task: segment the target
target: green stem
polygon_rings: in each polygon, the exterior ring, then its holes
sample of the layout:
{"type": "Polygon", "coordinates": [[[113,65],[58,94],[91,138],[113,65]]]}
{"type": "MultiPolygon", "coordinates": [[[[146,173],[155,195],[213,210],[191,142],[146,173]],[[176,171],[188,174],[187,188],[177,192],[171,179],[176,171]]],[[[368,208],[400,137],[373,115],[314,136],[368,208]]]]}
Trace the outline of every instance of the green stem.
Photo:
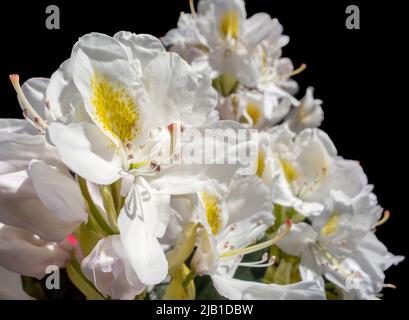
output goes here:
{"type": "Polygon", "coordinates": [[[188,275],[187,275],[185,280],[183,282],[183,287],[186,289],[190,283],[192,281],[193,281],[196,276],[196,274],[193,269],[192,271],[190,271],[188,275]]]}
{"type": "Polygon", "coordinates": [[[114,232],[118,234],[119,232],[117,225],[117,218],[118,216],[112,195],[111,196],[110,188],[107,186],[102,186],[101,185],[100,190],[103,200],[104,208],[105,208],[110,226],[114,232]]]}
{"type": "Polygon", "coordinates": [[[278,230],[278,229],[286,219],[286,214],[281,205],[275,204],[274,205],[274,211],[276,219],[274,226],[274,230],[278,230]]]}
{"type": "Polygon", "coordinates": [[[111,184],[111,192],[113,200],[117,213],[119,213],[122,207],[122,203],[120,191],[121,191],[121,181],[120,179],[115,182],[111,184]]]}
{"type": "Polygon", "coordinates": [[[95,225],[96,227],[100,231],[106,236],[115,234],[115,233],[108,224],[103,216],[96,206],[93,200],[92,199],[88,189],[87,183],[85,179],[81,177],[78,177],[78,178],[80,189],[84,198],[87,202],[90,211],[89,220],[91,224],[91,225],[95,225]]]}

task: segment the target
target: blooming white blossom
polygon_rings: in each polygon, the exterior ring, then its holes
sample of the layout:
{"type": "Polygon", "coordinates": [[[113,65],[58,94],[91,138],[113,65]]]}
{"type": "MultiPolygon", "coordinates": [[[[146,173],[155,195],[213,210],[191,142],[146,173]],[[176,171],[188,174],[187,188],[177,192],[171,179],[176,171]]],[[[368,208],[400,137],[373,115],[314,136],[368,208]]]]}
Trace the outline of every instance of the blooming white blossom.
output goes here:
{"type": "MultiPolygon", "coordinates": [[[[264,237],[266,230],[274,224],[274,217],[271,211],[271,195],[268,189],[259,178],[252,176],[249,177],[235,177],[229,189],[223,189],[219,185],[210,183],[205,189],[195,195],[190,195],[193,206],[186,205],[187,198],[180,198],[175,200],[173,205],[179,218],[177,221],[181,224],[195,221],[199,229],[197,233],[197,247],[190,263],[191,271],[199,275],[210,275],[214,286],[220,295],[232,299],[322,299],[324,295],[315,281],[309,281],[281,286],[276,284],[264,284],[251,281],[245,281],[233,278],[239,266],[250,268],[262,268],[274,264],[274,256],[269,258],[265,253],[260,261],[250,262],[241,261],[245,255],[262,250],[271,246],[286,234],[292,224],[287,224],[279,234],[272,238],[258,243],[256,242],[264,237]]],[[[184,245],[178,250],[185,250],[184,245]]]]}
{"type": "Polygon", "coordinates": [[[178,53],[196,69],[210,76],[213,80],[213,84],[220,94],[218,109],[222,119],[233,119],[255,128],[265,128],[273,125],[283,120],[290,110],[291,106],[299,106],[299,101],[292,96],[298,91],[298,84],[290,78],[305,69],[305,64],[295,71],[290,59],[281,57],[282,49],[290,39],[282,34],[283,28],[277,19],[272,19],[267,13],[258,13],[247,19],[244,2],[240,0],[219,1],[207,0],[200,0],[198,4],[198,12],[191,6],[192,14],[181,13],[177,28],[170,30],[163,39],[164,44],[173,51],[178,53]]]}
{"type": "Polygon", "coordinates": [[[324,211],[327,199],[331,191],[341,191],[352,197],[358,194],[367,184],[367,179],[360,165],[356,161],[346,160],[338,156],[334,145],[326,133],[318,129],[306,129],[298,134],[293,133],[286,125],[274,127],[271,131],[264,133],[260,139],[259,160],[259,174],[271,188],[274,202],[285,207],[292,207],[298,212],[306,216],[319,215],[324,211]]]}
{"type": "Polygon", "coordinates": [[[374,299],[384,286],[385,270],[403,260],[403,256],[393,256],[377,238],[373,231],[383,211],[379,206],[376,199],[370,188],[366,188],[352,199],[339,191],[332,191],[331,196],[331,203],[327,208],[324,214],[318,217],[312,217],[311,225],[304,222],[296,224],[287,236],[278,242],[278,246],[291,255],[301,256],[300,271],[303,279],[315,280],[324,288],[324,277],[334,284],[350,299],[374,299]]]}
{"type": "Polygon", "coordinates": [[[198,281],[203,281],[217,292],[212,297],[235,299],[376,299],[384,287],[394,287],[385,282],[385,271],[405,258],[392,255],[375,235],[375,229],[387,220],[389,213],[380,207],[359,162],[342,158],[326,133],[318,128],[323,120],[322,101],[314,98],[312,86],[308,88],[303,98],[297,99],[298,84],[291,78],[305,69],[305,64],[295,70],[290,59],[282,56],[282,49],[289,41],[277,19],[260,12],[248,18],[243,0],[199,0],[196,10],[190,0],[191,14],[182,13],[176,28],[169,31],[161,41],[153,36],[122,31],[112,36],[92,32],[80,38],[73,48],[71,54],[49,78],[31,78],[20,85],[19,75],[10,75],[24,119],[0,119],[0,299],[33,299],[23,281],[42,280],[50,264],[65,268],[70,281],[88,299],[202,299],[198,281]],[[244,280],[239,272],[257,267],[261,275],[244,280]],[[246,164],[256,164],[256,172],[247,172],[239,156],[249,154],[246,164]],[[238,135],[239,131],[258,137],[257,141],[238,135]],[[211,131],[210,136],[200,134],[211,131]]]}

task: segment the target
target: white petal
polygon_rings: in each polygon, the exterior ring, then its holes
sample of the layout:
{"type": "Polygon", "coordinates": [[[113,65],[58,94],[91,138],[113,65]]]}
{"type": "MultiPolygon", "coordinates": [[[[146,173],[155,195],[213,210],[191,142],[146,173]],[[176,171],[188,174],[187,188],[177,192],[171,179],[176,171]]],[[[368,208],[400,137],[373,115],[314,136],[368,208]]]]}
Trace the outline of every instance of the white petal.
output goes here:
{"type": "Polygon", "coordinates": [[[141,283],[132,269],[127,259],[122,247],[120,236],[111,236],[99,241],[91,253],[81,262],[81,268],[85,275],[104,296],[108,296],[114,299],[119,299],[130,300],[134,299],[136,295],[141,293],[147,286],[141,283]]]}
{"type": "Polygon", "coordinates": [[[228,278],[222,276],[216,275],[211,277],[216,290],[223,296],[233,300],[317,300],[315,299],[321,300],[325,299],[325,292],[314,282],[301,282],[287,285],[267,284],[241,280],[228,278]]]}
{"type": "Polygon", "coordinates": [[[51,141],[55,144],[63,162],[73,171],[80,176],[95,183],[105,185],[110,184],[119,179],[121,170],[120,161],[116,153],[116,149],[112,146],[112,142],[93,124],[84,123],[72,124],[67,126],[57,123],[52,123],[48,128],[51,141]]]}
{"type": "Polygon", "coordinates": [[[61,173],[56,169],[46,164],[45,162],[33,160],[29,165],[28,174],[40,199],[49,210],[56,214],[57,217],[64,221],[77,223],[79,224],[87,221],[87,214],[85,210],[85,205],[79,186],[73,178],[61,173]]]}
{"type": "Polygon", "coordinates": [[[92,59],[107,62],[119,59],[127,60],[127,55],[125,50],[116,39],[104,34],[94,32],[82,36],[74,46],[71,57],[74,62],[79,49],[92,59]]]}
{"type": "Polygon", "coordinates": [[[174,53],[159,53],[155,58],[151,60],[144,70],[143,79],[144,84],[149,96],[149,104],[156,110],[153,116],[157,119],[152,119],[152,125],[157,126],[165,126],[174,121],[180,121],[192,126],[199,126],[204,124],[207,117],[216,105],[217,93],[212,87],[209,79],[196,73],[181,57],[174,53]],[[157,117],[158,113],[162,117],[157,117]]]}
{"type": "Polygon", "coordinates": [[[33,298],[26,294],[22,286],[22,282],[21,275],[10,271],[1,267],[0,268],[0,280],[1,284],[0,291],[0,300],[32,300],[33,298]]]}
{"type": "Polygon", "coordinates": [[[144,284],[149,285],[153,285],[163,281],[167,275],[168,267],[166,257],[161,247],[157,238],[162,237],[166,229],[167,224],[170,218],[170,197],[156,192],[147,185],[142,185],[137,182],[131,189],[118,218],[118,225],[124,250],[137,275],[144,284]]]}
{"type": "Polygon", "coordinates": [[[23,120],[14,120],[0,119],[0,174],[3,174],[26,169],[29,163],[33,159],[39,159],[51,164],[56,164],[60,163],[56,149],[48,143],[43,135],[38,135],[27,121],[23,120]]]}
{"type": "MultiPolygon", "coordinates": [[[[25,82],[22,86],[22,90],[30,104],[39,115],[41,118],[45,119],[46,113],[45,114],[46,109],[45,104],[45,95],[47,87],[49,83],[49,79],[45,78],[31,78],[25,82]]],[[[20,100],[20,104],[23,109],[26,108],[22,104],[20,100]]]]}
{"type": "Polygon", "coordinates": [[[217,242],[213,235],[208,233],[207,230],[202,229],[202,231],[199,237],[199,242],[191,262],[191,265],[197,274],[202,275],[210,275],[215,273],[217,269],[219,253],[217,247],[217,242]]]}
{"type": "Polygon", "coordinates": [[[0,132],[3,136],[3,133],[25,134],[36,135],[38,134],[38,131],[34,128],[24,119],[7,119],[1,118],[0,121],[0,132]]]}
{"type": "Polygon", "coordinates": [[[271,193],[269,190],[257,176],[238,176],[233,179],[229,194],[226,200],[229,214],[229,224],[245,219],[259,213],[268,213],[272,215],[272,204],[271,193]]]}
{"type": "Polygon", "coordinates": [[[72,62],[70,58],[60,65],[59,69],[52,74],[46,93],[46,98],[50,108],[46,110],[48,115],[48,119],[57,119],[71,112],[72,107],[71,104],[72,101],[78,93],[78,91],[75,86],[72,79],[72,62]]]}
{"type": "Polygon", "coordinates": [[[249,49],[254,48],[262,41],[268,37],[272,30],[273,25],[271,17],[267,14],[262,12],[261,13],[257,13],[252,16],[244,22],[244,26],[243,33],[241,39],[249,49]]]}
{"type": "Polygon", "coordinates": [[[289,254],[295,256],[299,256],[303,250],[305,250],[308,244],[315,242],[318,236],[315,230],[309,225],[303,222],[299,223],[293,224],[289,233],[282,239],[278,241],[277,246],[284,251],[289,254]]]}
{"type": "Polygon", "coordinates": [[[218,121],[199,131],[195,128],[185,128],[182,145],[180,151],[181,155],[180,162],[163,169],[160,174],[149,179],[152,187],[163,192],[171,194],[184,194],[197,192],[203,189],[207,185],[209,180],[215,180],[225,188],[229,186],[232,178],[238,170],[249,168],[252,161],[250,151],[254,149],[255,145],[247,135],[245,137],[237,136],[238,130],[247,130],[240,124],[233,121],[218,121]],[[213,136],[205,133],[208,131],[216,134],[213,136]],[[248,158],[241,157],[250,154],[248,158]]]}
{"type": "Polygon", "coordinates": [[[129,61],[135,60],[139,60],[143,69],[150,61],[156,57],[158,53],[166,51],[159,39],[155,37],[148,34],[136,34],[129,32],[121,31],[116,33],[113,38],[117,40],[124,48],[127,53],[129,61]]]}
{"type": "Polygon", "coordinates": [[[0,176],[0,202],[1,206],[0,215],[0,221],[9,225],[29,230],[35,234],[39,235],[43,240],[58,241],[63,241],[76,227],[79,221],[64,221],[46,207],[39,198],[36,192],[32,182],[25,171],[13,173],[0,176]]]}
{"type": "Polygon", "coordinates": [[[71,259],[71,253],[57,244],[46,242],[28,231],[21,229],[5,225],[0,223],[0,265],[16,273],[22,274],[40,279],[45,275],[46,269],[49,265],[55,265],[59,267],[63,267],[71,259]]]}

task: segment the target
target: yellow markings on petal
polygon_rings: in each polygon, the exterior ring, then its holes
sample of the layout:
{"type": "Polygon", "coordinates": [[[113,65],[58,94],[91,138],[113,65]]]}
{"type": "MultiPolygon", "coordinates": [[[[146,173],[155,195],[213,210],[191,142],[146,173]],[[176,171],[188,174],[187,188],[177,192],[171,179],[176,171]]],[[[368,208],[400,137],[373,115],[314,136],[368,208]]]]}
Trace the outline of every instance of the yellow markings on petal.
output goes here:
{"type": "Polygon", "coordinates": [[[106,77],[95,74],[91,80],[92,97],[91,102],[94,107],[95,115],[104,130],[110,134],[115,139],[125,145],[134,139],[139,129],[140,114],[136,103],[132,97],[127,93],[125,88],[121,84],[114,82],[110,82],[106,77]]]}
{"type": "Polygon", "coordinates": [[[220,26],[220,31],[224,39],[237,39],[239,30],[240,17],[238,12],[234,10],[227,10],[223,15],[221,18],[219,28],[220,26]]]}
{"type": "Polygon", "coordinates": [[[298,178],[298,173],[297,171],[291,163],[290,161],[284,159],[280,159],[280,164],[284,172],[284,174],[286,178],[289,182],[292,182],[298,178]]]}
{"type": "Polygon", "coordinates": [[[257,124],[260,119],[262,114],[260,108],[257,104],[250,102],[249,102],[246,109],[248,115],[249,115],[253,122],[253,126],[257,124]]]}
{"type": "Polygon", "coordinates": [[[320,232],[322,236],[330,236],[336,233],[336,232],[338,228],[340,216],[339,215],[335,213],[331,215],[327,222],[321,230],[321,232],[320,232]]]}
{"type": "Polygon", "coordinates": [[[261,150],[258,151],[257,160],[257,168],[256,175],[260,177],[262,177],[265,167],[265,156],[263,151],[261,150]]]}
{"type": "Polygon", "coordinates": [[[213,235],[217,235],[221,230],[223,225],[222,221],[221,210],[218,197],[216,195],[208,193],[209,192],[202,192],[201,197],[205,207],[206,214],[207,220],[210,226],[213,235]]]}

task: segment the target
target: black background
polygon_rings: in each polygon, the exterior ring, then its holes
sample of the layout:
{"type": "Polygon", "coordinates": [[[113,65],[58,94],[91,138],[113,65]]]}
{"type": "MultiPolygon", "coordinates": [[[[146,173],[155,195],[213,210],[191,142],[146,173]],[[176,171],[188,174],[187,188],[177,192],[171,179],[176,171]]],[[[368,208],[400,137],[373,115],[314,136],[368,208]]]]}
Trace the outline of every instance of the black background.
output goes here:
{"type": "MultiPolygon", "coordinates": [[[[377,235],[393,253],[408,255],[408,188],[407,133],[408,121],[406,116],[407,100],[407,53],[404,47],[406,41],[404,13],[403,6],[393,1],[377,3],[373,1],[308,1],[248,0],[246,4],[248,15],[263,11],[278,19],[284,25],[284,33],[290,36],[290,44],[284,48],[284,55],[292,59],[296,67],[305,62],[308,69],[296,77],[302,92],[310,85],[315,86],[315,96],[324,101],[325,120],[322,127],[332,139],[343,157],[360,161],[371,183],[375,185],[375,191],[382,206],[392,212],[391,219],[378,229],[377,235]],[[361,30],[347,30],[345,26],[345,8],[350,4],[358,4],[361,14],[361,30]]],[[[37,76],[49,77],[62,61],[69,57],[72,46],[80,36],[88,32],[97,31],[112,35],[119,30],[126,30],[138,33],[149,33],[159,37],[175,26],[180,11],[189,12],[188,0],[148,1],[50,1],[46,2],[34,1],[27,3],[19,1],[0,3],[0,117],[22,117],[12,86],[7,79],[10,73],[19,73],[22,81],[37,76]],[[48,30],[45,26],[45,7],[52,4],[59,5],[61,16],[61,30],[48,30]]],[[[387,273],[386,283],[396,284],[398,289],[384,289],[385,299],[403,299],[409,287],[404,277],[408,263],[404,262],[397,267],[392,267],[387,273]]]]}

